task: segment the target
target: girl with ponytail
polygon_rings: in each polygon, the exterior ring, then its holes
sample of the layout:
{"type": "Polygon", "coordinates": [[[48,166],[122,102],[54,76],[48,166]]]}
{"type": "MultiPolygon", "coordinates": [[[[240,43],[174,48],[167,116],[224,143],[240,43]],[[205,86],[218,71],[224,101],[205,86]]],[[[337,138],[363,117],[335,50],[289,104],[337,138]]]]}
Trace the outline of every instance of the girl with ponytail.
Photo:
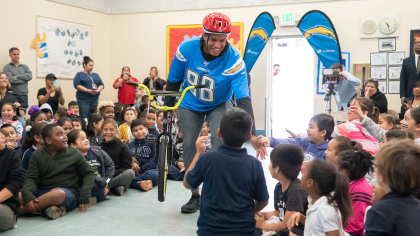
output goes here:
{"type": "MultiPolygon", "coordinates": [[[[338,235],[342,236],[346,235],[344,228],[352,213],[352,207],[349,192],[349,183],[348,178],[343,172],[339,172],[329,163],[320,159],[315,159],[307,164],[301,179],[301,188],[309,195],[308,200],[309,204],[306,216],[299,212],[294,213],[289,219],[287,224],[290,232],[292,227],[297,226],[299,222],[305,225],[305,235],[326,235],[327,232],[330,235],[338,235]]],[[[294,235],[292,232],[290,235],[294,235]]]]}
{"type": "MultiPolygon", "coordinates": [[[[358,115],[351,109],[349,109],[347,114],[348,120],[346,123],[342,124],[336,126],[333,133],[332,132],[332,137],[345,136],[349,138],[353,141],[359,142],[363,147],[367,151],[374,155],[378,152],[378,141],[375,137],[370,134],[366,128],[361,125],[358,115]]],[[[377,124],[379,119],[379,109],[375,107],[372,101],[368,98],[361,97],[357,97],[350,102],[351,107],[356,107],[366,116],[370,118],[373,122],[377,124]]]]}
{"type": "Polygon", "coordinates": [[[338,171],[345,173],[348,177],[350,182],[349,191],[352,202],[353,217],[349,218],[347,226],[345,227],[345,231],[351,235],[360,236],[364,235],[364,218],[367,207],[372,206],[372,188],[365,177],[366,173],[373,173],[374,157],[368,152],[363,150],[361,151],[349,151],[351,150],[342,152],[337,156],[335,164],[338,171]]]}
{"type": "Polygon", "coordinates": [[[22,144],[21,156],[22,160],[22,168],[26,170],[28,170],[29,161],[33,153],[39,148],[43,147],[44,143],[41,133],[42,133],[42,129],[46,126],[46,123],[40,123],[32,126],[30,125],[25,128],[27,132],[23,141],[22,144]]]}

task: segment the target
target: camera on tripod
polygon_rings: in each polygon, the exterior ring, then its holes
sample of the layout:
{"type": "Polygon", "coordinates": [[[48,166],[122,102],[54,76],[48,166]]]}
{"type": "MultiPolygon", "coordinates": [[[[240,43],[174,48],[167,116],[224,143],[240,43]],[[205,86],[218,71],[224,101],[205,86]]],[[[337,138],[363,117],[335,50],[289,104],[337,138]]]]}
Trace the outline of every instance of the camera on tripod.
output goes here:
{"type": "Polygon", "coordinates": [[[323,70],[322,85],[324,89],[328,89],[325,95],[324,101],[326,101],[325,112],[327,112],[331,115],[331,95],[333,95],[337,104],[337,100],[335,96],[336,94],[334,90],[335,86],[339,84],[341,78],[339,69],[325,68],[323,70]],[[329,107],[328,111],[327,107],[329,107]]]}

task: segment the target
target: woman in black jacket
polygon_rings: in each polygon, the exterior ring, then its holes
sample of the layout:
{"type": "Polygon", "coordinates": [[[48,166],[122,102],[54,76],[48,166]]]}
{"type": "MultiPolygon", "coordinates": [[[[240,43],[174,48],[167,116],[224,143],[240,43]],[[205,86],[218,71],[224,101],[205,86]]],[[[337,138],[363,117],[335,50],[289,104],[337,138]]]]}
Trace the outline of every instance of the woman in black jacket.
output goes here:
{"type": "Polygon", "coordinates": [[[163,90],[163,87],[166,83],[166,81],[158,77],[158,71],[156,67],[151,67],[149,76],[148,77],[144,79],[143,84],[149,88],[149,90],[163,90]]]}
{"type": "Polygon", "coordinates": [[[370,79],[366,82],[365,86],[365,89],[361,95],[367,98],[370,98],[374,104],[374,106],[378,108],[381,114],[382,113],[387,113],[388,109],[388,104],[386,96],[381,92],[380,92],[378,88],[379,86],[378,81],[374,79],[370,79]]]}

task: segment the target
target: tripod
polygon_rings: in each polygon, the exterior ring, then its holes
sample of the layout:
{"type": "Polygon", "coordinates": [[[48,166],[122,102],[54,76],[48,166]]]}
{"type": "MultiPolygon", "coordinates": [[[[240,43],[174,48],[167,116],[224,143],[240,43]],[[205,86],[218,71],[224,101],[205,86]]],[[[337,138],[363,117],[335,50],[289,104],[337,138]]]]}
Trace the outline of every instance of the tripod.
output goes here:
{"type": "Polygon", "coordinates": [[[332,109],[331,108],[332,104],[331,99],[331,95],[333,95],[336,103],[337,104],[336,94],[334,88],[334,84],[330,83],[329,85],[328,83],[328,91],[325,96],[324,101],[326,101],[324,112],[328,112],[331,116],[332,109]],[[327,111],[327,107],[328,105],[328,109],[327,111]]]}

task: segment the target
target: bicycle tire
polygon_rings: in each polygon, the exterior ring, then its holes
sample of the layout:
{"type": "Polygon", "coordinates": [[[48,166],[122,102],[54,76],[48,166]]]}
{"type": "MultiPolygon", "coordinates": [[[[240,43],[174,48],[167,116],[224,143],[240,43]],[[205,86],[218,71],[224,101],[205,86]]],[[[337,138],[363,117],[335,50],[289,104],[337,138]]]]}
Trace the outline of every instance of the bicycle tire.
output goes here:
{"type": "Polygon", "coordinates": [[[162,141],[159,145],[159,149],[158,170],[158,200],[161,202],[165,201],[166,190],[167,176],[168,169],[167,160],[167,137],[165,136],[161,136],[163,137],[162,141]]]}

